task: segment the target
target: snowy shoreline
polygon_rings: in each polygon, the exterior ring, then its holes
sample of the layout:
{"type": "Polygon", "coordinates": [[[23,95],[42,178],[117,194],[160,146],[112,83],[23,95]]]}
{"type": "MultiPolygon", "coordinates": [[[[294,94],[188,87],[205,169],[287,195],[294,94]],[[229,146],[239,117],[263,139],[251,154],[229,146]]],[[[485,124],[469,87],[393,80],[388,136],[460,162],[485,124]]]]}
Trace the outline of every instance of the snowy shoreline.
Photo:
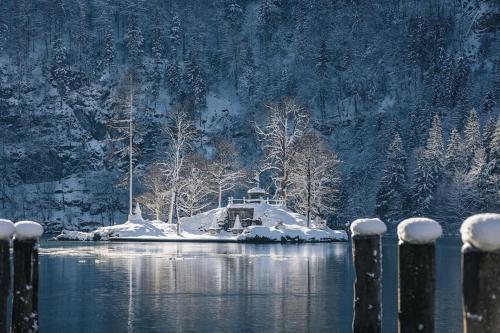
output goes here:
{"type": "Polygon", "coordinates": [[[303,216],[281,206],[275,206],[259,203],[245,205],[254,209],[253,218],[259,221],[260,225],[251,225],[244,228],[231,228],[226,230],[220,227],[217,221],[224,221],[227,217],[228,207],[214,209],[191,217],[182,218],[178,234],[176,224],[171,224],[160,221],[152,221],[144,220],[139,216],[133,217],[123,224],[99,228],[95,231],[87,232],[63,230],[61,234],[52,238],[52,240],[87,241],[156,242],[220,242],[255,243],[307,243],[348,241],[348,234],[342,230],[333,230],[325,226],[317,226],[313,223],[308,227],[303,216]]]}

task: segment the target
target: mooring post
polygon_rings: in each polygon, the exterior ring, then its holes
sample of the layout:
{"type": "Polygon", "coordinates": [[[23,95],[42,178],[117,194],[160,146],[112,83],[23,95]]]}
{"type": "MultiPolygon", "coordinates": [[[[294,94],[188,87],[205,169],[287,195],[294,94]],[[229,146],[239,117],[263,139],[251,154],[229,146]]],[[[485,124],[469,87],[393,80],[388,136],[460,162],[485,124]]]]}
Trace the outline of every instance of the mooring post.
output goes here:
{"type": "Polygon", "coordinates": [[[435,251],[435,242],[442,234],[442,228],[436,221],[426,218],[411,218],[403,221],[399,224],[397,229],[399,241],[398,250],[398,331],[402,333],[425,332],[434,332],[435,300],[436,264],[435,251]]]}
{"type": "Polygon", "coordinates": [[[381,283],[382,273],[381,234],[387,231],[386,225],[380,220],[375,218],[369,219],[359,219],[354,221],[351,225],[353,258],[355,269],[355,274],[353,308],[354,312],[353,316],[352,331],[355,333],[376,333],[381,332],[381,321],[382,317],[381,308],[381,283]]]}
{"type": "Polygon", "coordinates": [[[12,321],[12,333],[24,333],[28,332],[33,333],[38,332],[38,238],[43,234],[43,229],[41,225],[35,222],[29,221],[23,221],[15,223],[14,254],[14,281],[13,298],[12,321]]]}
{"type": "Polygon", "coordinates": [[[487,333],[500,332],[500,214],[487,213],[472,216],[465,220],[460,229],[462,240],[464,244],[462,248],[462,279],[463,303],[464,333],[487,333]]]}
{"type": "Polygon", "coordinates": [[[11,283],[10,274],[11,276],[10,257],[10,243],[15,231],[14,224],[10,220],[0,219],[0,333],[7,333],[9,330],[7,316],[7,304],[11,283]]]}

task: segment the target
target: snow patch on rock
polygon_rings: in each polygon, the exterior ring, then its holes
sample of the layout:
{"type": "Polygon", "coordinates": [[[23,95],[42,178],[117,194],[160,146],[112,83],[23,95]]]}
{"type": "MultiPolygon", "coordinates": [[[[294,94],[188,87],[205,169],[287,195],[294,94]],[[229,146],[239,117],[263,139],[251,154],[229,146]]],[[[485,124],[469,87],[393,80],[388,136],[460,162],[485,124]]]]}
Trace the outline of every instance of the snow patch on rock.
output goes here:
{"type": "Polygon", "coordinates": [[[15,223],[15,235],[16,239],[20,240],[37,239],[43,234],[43,228],[39,223],[32,221],[22,221],[15,223]]]}
{"type": "Polygon", "coordinates": [[[9,220],[5,219],[0,219],[0,240],[10,240],[13,236],[15,232],[15,227],[13,222],[9,220]]]}
{"type": "Polygon", "coordinates": [[[362,218],[356,220],[351,223],[350,228],[351,232],[353,236],[360,236],[379,235],[386,232],[387,228],[384,222],[377,218],[362,218]]]}
{"type": "Polygon", "coordinates": [[[466,244],[474,246],[474,247],[484,251],[493,251],[500,250],[500,214],[492,213],[484,213],[471,216],[464,221],[460,229],[462,241],[466,244]]]}
{"type": "Polygon", "coordinates": [[[398,236],[400,241],[404,241],[413,244],[425,244],[434,242],[438,238],[442,235],[442,229],[439,223],[431,219],[422,217],[416,218],[410,218],[405,220],[398,224],[397,231],[398,236]]]}

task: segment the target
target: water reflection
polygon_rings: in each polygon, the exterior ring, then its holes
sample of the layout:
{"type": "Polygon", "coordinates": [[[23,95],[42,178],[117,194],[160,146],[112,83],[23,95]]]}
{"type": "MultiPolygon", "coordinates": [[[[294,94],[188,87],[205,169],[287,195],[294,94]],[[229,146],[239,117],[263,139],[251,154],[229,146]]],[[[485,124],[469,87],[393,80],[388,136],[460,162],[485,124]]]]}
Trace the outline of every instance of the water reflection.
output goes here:
{"type": "MultiPolygon", "coordinates": [[[[41,248],[40,285],[40,323],[42,332],[196,332],[207,331],[230,332],[254,331],[265,332],[319,332],[323,331],[350,332],[352,317],[352,287],[353,277],[350,244],[272,245],[161,243],[138,244],[116,243],[94,245],[78,243],[44,243],[41,248]]],[[[384,331],[393,332],[396,309],[395,244],[384,246],[384,331]]],[[[457,312],[453,296],[445,292],[441,296],[446,304],[438,305],[438,311],[457,312]]],[[[443,265],[450,270],[453,260],[443,260],[443,265]]],[[[453,246],[448,249],[453,253],[457,250],[453,246]]],[[[449,284],[445,283],[440,287],[449,288],[449,284]]]]}

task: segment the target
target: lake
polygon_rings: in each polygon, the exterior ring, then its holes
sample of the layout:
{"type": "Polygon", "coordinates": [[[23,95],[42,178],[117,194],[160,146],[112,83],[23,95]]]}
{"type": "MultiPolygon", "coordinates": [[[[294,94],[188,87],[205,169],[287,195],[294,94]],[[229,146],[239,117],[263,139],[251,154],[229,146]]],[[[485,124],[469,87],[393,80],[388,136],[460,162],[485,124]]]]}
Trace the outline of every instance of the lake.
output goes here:
{"type": "MultiPolygon", "coordinates": [[[[352,319],[352,286],[354,277],[350,243],[283,245],[268,245],[199,243],[94,243],[42,241],[40,252],[40,289],[39,310],[40,332],[350,332],[352,319]]],[[[436,332],[458,332],[462,330],[460,270],[460,241],[453,238],[438,241],[437,258],[436,332]]],[[[396,239],[384,239],[383,252],[383,332],[397,332],[397,254],[396,239]]]]}

